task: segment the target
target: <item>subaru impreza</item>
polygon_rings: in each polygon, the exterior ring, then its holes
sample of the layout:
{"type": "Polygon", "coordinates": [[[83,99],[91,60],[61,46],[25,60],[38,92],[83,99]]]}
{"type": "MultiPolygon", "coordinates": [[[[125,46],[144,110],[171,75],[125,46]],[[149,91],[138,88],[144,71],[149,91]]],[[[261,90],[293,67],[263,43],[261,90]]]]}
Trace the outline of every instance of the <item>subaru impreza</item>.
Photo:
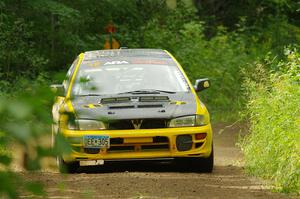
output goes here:
{"type": "Polygon", "coordinates": [[[50,86],[56,92],[56,100],[52,108],[53,120],[53,137],[60,133],[71,145],[71,153],[63,154],[57,157],[58,166],[63,171],[71,173],[76,172],[80,166],[101,165],[108,161],[153,160],[175,159],[197,168],[201,171],[211,172],[213,168],[213,138],[209,112],[196,93],[210,87],[210,82],[208,78],[196,79],[194,86],[190,82],[182,67],[168,51],[156,49],[119,49],[115,50],[105,50],[91,51],[80,54],[72,64],[63,83],[50,86]]]}

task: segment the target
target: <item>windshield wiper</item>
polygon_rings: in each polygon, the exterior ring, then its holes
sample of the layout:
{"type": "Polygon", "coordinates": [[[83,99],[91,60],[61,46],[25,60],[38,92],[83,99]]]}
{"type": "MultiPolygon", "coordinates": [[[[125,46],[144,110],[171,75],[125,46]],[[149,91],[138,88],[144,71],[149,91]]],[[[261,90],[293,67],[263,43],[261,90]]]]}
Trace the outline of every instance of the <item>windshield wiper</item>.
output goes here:
{"type": "Polygon", "coordinates": [[[117,94],[153,94],[166,93],[173,94],[177,92],[169,91],[160,90],[150,89],[144,89],[142,90],[138,90],[125,92],[119,93],[117,94]]]}

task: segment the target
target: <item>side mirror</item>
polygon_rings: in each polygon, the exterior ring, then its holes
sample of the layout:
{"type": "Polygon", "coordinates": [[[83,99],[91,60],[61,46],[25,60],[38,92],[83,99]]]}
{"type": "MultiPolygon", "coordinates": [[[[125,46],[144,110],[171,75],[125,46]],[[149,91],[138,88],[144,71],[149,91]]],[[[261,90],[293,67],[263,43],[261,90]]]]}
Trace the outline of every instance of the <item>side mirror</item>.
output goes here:
{"type": "Polygon", "coordinates": [[[55,85],[51,85],[50,88],[53,93],[57,96],[64,96],[65,94],[65,90],[63,85],[61,84],[53,84],[55,85]]]}
{"type": "Polygon", "coordinates": [[[196,92],[199,92],[206,89],[210,87],[210,80],[208,78],[205,78],[201,79],[197,79],[195,82],[194,88],[196,92]]]}

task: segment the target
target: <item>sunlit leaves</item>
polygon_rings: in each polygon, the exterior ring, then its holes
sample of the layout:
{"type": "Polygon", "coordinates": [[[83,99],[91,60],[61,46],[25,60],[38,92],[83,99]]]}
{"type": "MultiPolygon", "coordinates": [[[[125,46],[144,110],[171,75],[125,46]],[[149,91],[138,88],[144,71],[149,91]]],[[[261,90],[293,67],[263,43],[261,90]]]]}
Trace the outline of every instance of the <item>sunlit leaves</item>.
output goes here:
{"type": "MultiPolygon", "coordinates": [[[[22,156],[24,169],[31,171],[33,171],[41,169],[41,161],[47,157],[54,157],[62,154],[66,154],[70,152],[70,146],[61,135],[56,137],[55,147],[52,149],[49,143],[51,142],[51,125],[52,121],[51,116],[51,110],[54,97],[48,85],[44,86],[45,82],[44,77],[40,76],[33,84],[25,81],[21,85],[23,89],[13,95],[0,97],[0,168],[5,170],[4,172],[0,172],[0,179],[12,178],[12,175],[19,176],[14,174],[10,171],[12,162],[15,157],[15,153],[14,148],[16,147],[22,150],[22,156]]],[[[3,187],[0,181],[0,195],[5,194],[11,198],[15,198],[24,189],[31,192],[36,195],[43,195],[42,185],[37,183],[25,182],[24,183],[21,177],[18,183],[11,179],[5,181],[6,185],[3,187]]]]}
{"type": "Polygon", "coordinates": [[[250,123],[250,130],[251,134],[247,136],[242,145],[243,152],[245,153],[246,165],[247,170],[253,174],[273,181],[276,187],[285,192],[299,192],[300,188],[300,127],[299,123],[300,117],[300,85],[298,80],[294,78],[300,69],[293,67],[299,64],[299,54],[292,50],[287,53],[287,58],[280,61],[269,60],[262,64],[258,64],[254,67],[259,71],[264,71],[261,73],[251,73],[246,80],[244,84],[245,90],[248,95],[247,113],[250,123]],[[265,63],[279,64],[280,71],[270,73],[262,68],[268,68],[265,63]],[[263,80],[260,76],[264,76],[263,80]]]}

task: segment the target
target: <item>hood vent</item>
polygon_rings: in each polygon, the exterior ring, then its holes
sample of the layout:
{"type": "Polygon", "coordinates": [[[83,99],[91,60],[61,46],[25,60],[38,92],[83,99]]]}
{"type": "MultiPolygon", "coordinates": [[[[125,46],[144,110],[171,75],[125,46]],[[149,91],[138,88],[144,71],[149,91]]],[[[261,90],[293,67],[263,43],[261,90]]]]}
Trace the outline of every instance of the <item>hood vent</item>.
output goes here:
{"type": "MultiPolygon", "coordinates": [[[[102,104],[117,103],[121,103],[132,102],[132,101],[137,98],[125,97],[116,97],[112,98],[102,98],[100,102],[102,104]]],[[[170,101],[168,96],[140,96],[142,97],[138,97],[138,101],[141,102],[168,102],[170,101]]],[[[156,107],[155,105],[154,107],[156,107]]]]}
{"type": "Polygon", "coordinates": [[[169,97],[167,96],[143,96],[139,98],[139,101],[142,102],[154,102],[161,101],[159,102],[164,101],[169,101],[169,97]]]}
{"type": "Polygon", "coordinates": [[[109,109],[126,109],[135,108],[135,106],[133,105],[121,105],[119,106],[109,106],[109,109]]]}
{"type": "Polygon", "coordinates": [[[116,98],[102,98],[100,103],[102,104],[115,103],[130,102],[131,100],[131,98],[129,97],[118,97],[116,98]]]}
{"type": "Polygon", "coordinates": [[[161,104],[145,104],[143,105],[139,105],[136,107],[141,108],[161,108],[164,106],[161,104]]]}
{"type": "Polygon", "coordinates": [[[140,108],[161,108],[164,106],[161,104],[144,104],[140,105],[136,105],[138,106],[130,105],[121,105],[109,106],[109,109],[125,109],[140,108]]]}

